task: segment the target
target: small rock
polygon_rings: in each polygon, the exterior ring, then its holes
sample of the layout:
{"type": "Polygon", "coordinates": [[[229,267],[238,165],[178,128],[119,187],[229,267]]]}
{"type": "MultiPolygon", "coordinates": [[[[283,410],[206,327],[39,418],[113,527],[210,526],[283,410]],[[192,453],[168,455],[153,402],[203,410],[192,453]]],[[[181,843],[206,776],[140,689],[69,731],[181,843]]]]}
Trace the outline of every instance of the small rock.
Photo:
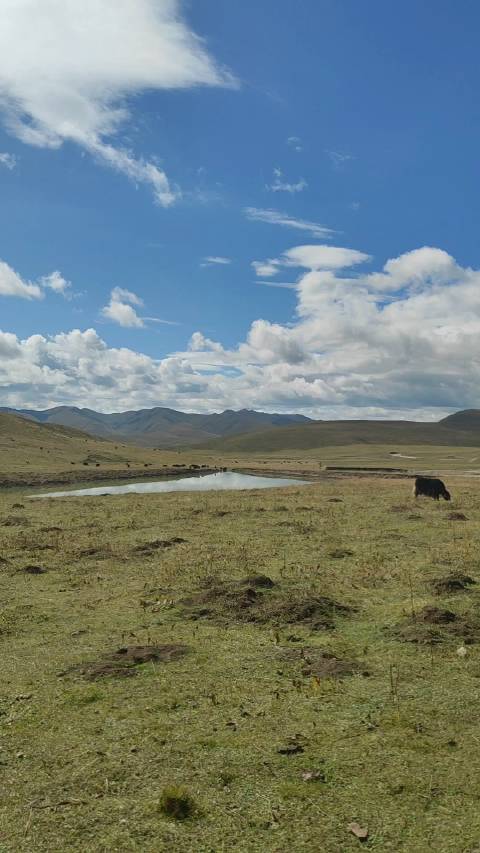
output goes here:
{"type": "Polygon", "coordinates": [[[314,781],[325,782],[325,774],[321,771],[304,771],[301,775],[302,780],[305,782],[310,782],[314,781]]]}
{"type": "Polygon", "coordinates": [[[362,827],[356,822],[353,822],[347,825],[347,830],[352,834],[358,839],[363,842],[367,840],[369,836],[368,828],[362,827]]]}

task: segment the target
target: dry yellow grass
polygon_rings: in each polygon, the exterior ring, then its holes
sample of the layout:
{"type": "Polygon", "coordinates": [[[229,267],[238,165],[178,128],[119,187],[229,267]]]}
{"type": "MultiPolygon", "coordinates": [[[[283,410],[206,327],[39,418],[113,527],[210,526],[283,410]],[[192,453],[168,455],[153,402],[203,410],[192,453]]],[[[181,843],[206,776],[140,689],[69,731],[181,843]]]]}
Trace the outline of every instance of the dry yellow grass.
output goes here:
{"type": "Polygon", "coordinates": [[[438,627],[443,642],[435,646],[400,642],[389,630],[431,604],[475,621],[479,605],[479,588],[438,598],[429,586],[432,579],[460,569],[479,580],[480,497],[475,482],[460,476],[447,480],[454,497],[452,504],[419,501],[415,507],[408,481],[329,479],[303,488],[253,492],[155,495],[28,501],[24,491],[0,492],[0,551],[2,682],[0,697],[0,760],[4,785],[0,808],[0,848],[8,853],[47,851],[196,851],[354,851],[360,843],[347,827],[353,822],[368,828],[367,850],[469,852],[480,846],[478,689],[480,645],[467,645],[465,657],[456,653],[463,640],[438,627]],[[193,620],[181,599],[259,573],[270,576],[282,601],[323,596],[357,609],[348,615],[332,614],[334,629],[312,630],[308,621],[286,624],[280,619],[249,622],[234,609],[193,620]],[[126,645],[187,644],[190,653],[169,663],[144,663],[131,678],[110,676],[89,682],[81,669],[126,645]],[[337,679],[306,674],[319,649],[360,664],[360,674],[337,679]],[[173,787],[192,799],[192,815],[181,821],[168,816],[162,804],[173,787]],[[186,542],[144,549],[145,544],[176,538],[186,542]],[[451,511],[464,513],[468,521],[450,521],[451,511]],[[42,575],[22,571],[31,565],[47,569],[42,575]]]}

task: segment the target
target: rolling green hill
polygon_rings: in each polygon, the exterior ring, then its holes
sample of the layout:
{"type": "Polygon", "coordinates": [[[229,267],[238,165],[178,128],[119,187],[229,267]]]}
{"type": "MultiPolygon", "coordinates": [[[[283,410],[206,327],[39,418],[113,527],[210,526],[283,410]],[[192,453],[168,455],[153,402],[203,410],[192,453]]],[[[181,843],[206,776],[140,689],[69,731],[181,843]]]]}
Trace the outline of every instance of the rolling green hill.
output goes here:
{"type": "Polygon", "coordinates": [[[423,445],[480,447],[480,428],[477,424],[478,412],[463,412],[452,416],[438,423],[426,423],[402,421],[320,421],[307,424],[264,430],[255,433],[224,438],[209,443],[203,447],[227,453],[261,453],[282,452],[298,450],[313,450],[324,447],[365,444],[376,444],[397,446],[412,445],[423,445]]]}
{"type": "Polygon", "coordinates": [[[133,471],[152,466],[160,466],[177,458],[171,454],[115,443],[89,435],[73,428],[49,424],[40,424],[26,418],[0,412],[0,475],[18,473],[26,476],[60,471],[69,472],[74,476],[81,472],[82,476],[101,472],[107,469],[111,471],[123,471],[129,466],[133,471]]]}

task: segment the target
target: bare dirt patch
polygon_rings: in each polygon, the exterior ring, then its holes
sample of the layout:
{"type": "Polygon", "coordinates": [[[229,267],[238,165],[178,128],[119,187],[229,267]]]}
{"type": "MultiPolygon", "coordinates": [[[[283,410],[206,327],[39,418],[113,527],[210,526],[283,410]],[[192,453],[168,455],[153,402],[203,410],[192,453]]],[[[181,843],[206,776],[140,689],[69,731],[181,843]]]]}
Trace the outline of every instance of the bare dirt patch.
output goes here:
{"type": "Polygon", "coordinates": [[[463,592],[468,591],[469,587],[476,584],[476,581],[471,577],[460,572],[454,572],[444,577],[433,579],[431,582],[431,586],[434,592],[438,595],[446,595],[458,592],[463,592]]]}
{"type": "Polygon", "coordinates": [[[22,526],[27,526],[31,523],[28,518],[20,516],[8,516],[1,522],[1,526],[5,527],[22,526]]]}
{"type": "Polygon", "coordinates": [[[216,582],[180,601],[184,614],[193,619],[208,619],[225,624],[239,622],[280,625],[301,624],[313,630],[333,629],[335,616],[351,614],[353,609],[326,596],[309,595],[279,583],[275,583],[265,575],[253,575],[240,580],[225,580],[220,583],[216,582]]]}
{"type": "Polygon", "coordinates": [[[81,550],[78,554],[79,558],[88,558],[93,557],[97,559],[107,559],[111,557],[113,553],[111,548],[107,547],[92,547],[85,549],[81,550]]]}
{"type": "Polygon", "coordinates": [[[165,645],[152,645],[123,647],[114,652],[108,653],[97,661],[89,662],[71,667],[60,675],[78,674],[89,680],[95,680],[107,677],[131,677],[137,674],[137,667],[146,663],[167,663],[182,658],[190,649],[184,644],[167,644],[165,645]]]}
{"type": "Polygon", "coordinates": [[[468,519],[466,515],[460,512],[451,512],[447,515],[447,519],[453,521],[468,521],[468,519]]]}
{"type": "Polygon", "coordinates": [[[266,589],[272,589],[275,585],[274,581],[269,577],[263,574],[257,574],[255,575],[250,575],[240,581],[240,585],[246,585],[251,586],[255,588],[266,589]]]}
{"type": "Polygon", "coordinates": [[[327,678],[340,679],[358,674],[366,677],[370,674],[367,668],[357,661],[340,658],[328,650],[312,647],[305,647],[299,650],[295,649],[287,649],[281,650],[282,656],[292,660],[299,660],[303,662],[302,673],[305,676],[314,678],[319,680],[327,678]]]}

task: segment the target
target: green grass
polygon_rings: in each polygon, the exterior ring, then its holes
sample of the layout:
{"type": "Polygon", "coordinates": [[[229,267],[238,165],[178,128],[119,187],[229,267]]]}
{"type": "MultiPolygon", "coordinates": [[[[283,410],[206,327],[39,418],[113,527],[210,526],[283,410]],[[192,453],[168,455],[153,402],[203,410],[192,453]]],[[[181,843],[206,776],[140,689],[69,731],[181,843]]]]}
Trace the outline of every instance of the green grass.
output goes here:
{"type": "Polygon", "coordinates": [[[479,579],[480,497],[474,482],[460,476],[447,480],[455,499],[450,504],[419,501],[415,508],[408,482],[358,479],[324,480],[307,487],[245,493],[173,494],[29,502],[18,490],[0,494],[0,641],[2,653],[2,686],[0,692],[0,762],[3,783],[0,804],[0,850],[10,853],[45,851],[186,851],[355,851],[361,843],[346,829],[352,821],[368,827],[367,850],[469,852],[480,846],[480,772],[478,708],[480,644],[468,646],[466,657],[457,656],[460,638],[432,647],[401,643],[385,630],[431,603],[474,617],[480,605],[480,588],[441,599],[432,594],[428,581],[458,568],[479,579]],[[326,596],[358,609],[349,616],[336,617],[334,630],[311,631],[306,624],[250,623],[232,618],[192,620],[179,602],[194,591],[261,572],[276,581],[278,595],[326,596]],[[109,677],[89,682],[81,673],[81,665],[100,659],[124,645],[186,643],[190,653],[168,663],[145,663],[132,678],[109,677]],[[305,674],[301,648],[328,650],[341,658],[358,661],[371,675],[319,680],[305,674]],[[193,805],[186,820],[165,813],[165,791],[178,790],[193,805]],[[135,548],[147,542],[181,536],[187,542],[146,556],[135,548]],[[47,573],[33,576],[18,571],[30,564],[45,566],[47,573]],[[465,513],[468,522],[448,521],[451,510],[465,513]],[[278,751],[294,744],[304,750],[288,755],[278,751]],[[304,771],[319,772],[317,781],[303,781],[304,771]],[[13,515],[20,524],[2,526],[13,515]],[[353,552],[339,560],[338,551],[353,552]]]}
{"type": "Polygon", "coordinates": [[[461,417],[469,413],[459,413],[453,419],[438,423],[430,423],[399,421],[352,420],[334,421],[318,421],[312,423],[266,429],[252,433],[247,433],[216,439],[208,442],[203,446],[221,453],[252,453],[304,451],[314,451],[324,447],[341,447],[354,444],[388,444],[402,446],[408,445],[453,446],[479,447],[479,441],[475,418],[461,417]]]}

